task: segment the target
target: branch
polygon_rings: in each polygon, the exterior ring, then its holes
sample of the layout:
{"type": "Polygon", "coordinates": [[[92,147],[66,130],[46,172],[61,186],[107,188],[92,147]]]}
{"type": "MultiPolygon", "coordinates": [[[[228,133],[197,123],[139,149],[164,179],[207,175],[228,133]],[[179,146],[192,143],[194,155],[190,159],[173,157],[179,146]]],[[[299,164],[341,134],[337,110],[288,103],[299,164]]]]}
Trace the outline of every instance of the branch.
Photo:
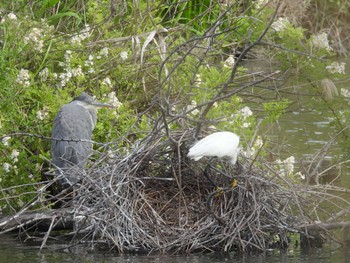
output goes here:
{"type": "MultiPolygon", "coordinates": [[[[276,6],[275,11],[264,31],[262,32],[255,42],[252,43],[245,47],[244,49],[237,59],[237,60],[232,69],[231,74],[227,81],[224,83],[222,87],[213,98],[209,104],[208,102],[208,104],[201,114],[199,118],[200,121],[198,122],[194,135],[195,138],[198,137],[201,127],[205,117],[216,100],[221,97],[221,94],[225,93],[228,88],[230,83],[232,82],[235,77],[240,63],[250,50],[255,46],[260,43],[260,42],[267,33],[269,29],[274,21],[281,3],[279,0],[276,6]]],[[[235,92],[234,93],[234,94],[238,92],[239,91],[235,92]]]]}

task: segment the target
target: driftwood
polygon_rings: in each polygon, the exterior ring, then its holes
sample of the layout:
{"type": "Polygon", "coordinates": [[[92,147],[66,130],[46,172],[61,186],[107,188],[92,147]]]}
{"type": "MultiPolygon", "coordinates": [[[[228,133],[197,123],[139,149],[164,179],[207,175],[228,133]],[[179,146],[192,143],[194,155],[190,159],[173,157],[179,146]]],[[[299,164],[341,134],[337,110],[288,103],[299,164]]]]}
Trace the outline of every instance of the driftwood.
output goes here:
{"type": "MultiPolygon", "coordinates": [[[[29,229],[34,226],[42,231],[48,230],[53,220],[55,223],[51,230],[63,230],[72,231],[75,225],[75,221],[72,215],[74,214],[73,208],[63,208],[61,209],[51,209],[43,210],[40,212],[36,212],[28,211],[21,214],[17,214],[13,216],[7,216],[0,218],[0,226],[2,234],[11,231],[18,229],[29,229]]],[[[327,223],[315,223],[301,224],[293,227],[294,229],[299,231],[303,233],[310,231],[314,231],[318,232],[330,230],[350,228],[350,220],[345,222],[327,223]]]]}
{"type": "Polygon", "coordinates": [[[4,233],[18,229],[25,229],[27,230],[33,228],[38,229],[42,231],[47,231],[50,227],[53,221],[54,223],[52,230],[73,230],[74,220],[72,216],[73,213],[71,208],[65,208],[63,209],[51,209],[43,210],[39,212],[28,211],[21,213],[16,214],[12,216],[5,216],[0,219],[0,225],[1,233],[4,233]]]}

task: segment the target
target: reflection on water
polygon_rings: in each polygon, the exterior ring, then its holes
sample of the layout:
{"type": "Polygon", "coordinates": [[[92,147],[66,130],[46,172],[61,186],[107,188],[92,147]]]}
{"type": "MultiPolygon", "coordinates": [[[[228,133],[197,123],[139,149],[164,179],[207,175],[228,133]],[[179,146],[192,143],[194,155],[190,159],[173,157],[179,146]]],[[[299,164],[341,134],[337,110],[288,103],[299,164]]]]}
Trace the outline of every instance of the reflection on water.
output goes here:
{"type": "Polygon", "coordinates": [[[38,244],[22,244],[15,239],[15,235],[0,235],[0,263],[23,263],[27,262],[34,263],[38,262],[42,263],[69,262],[105,262],[132,263],[150,262],[154,263],[158,262],[177,263],[196,263],[231,262],[240,263],[287,262],[294,263],[298,262],[302,263],[313,262],[318,263],[329,262],[331,263],[348,262],[347,260],[350,256],[350,251],[345,249],[336,249],[326,248],[313,251],[308,254],[304,254],[297,250],[290,250],[283,253],[279,251],[270,251],[265,254],[250,256],[249,255],[239,256],[232,253],[221,254],[219,253],[214,253],[190,255],[159,255],[155,256],[139,255],[118,255],[112,252],[100,253],[90,253],[83,249],[77,248],[69,252],[69,251],[53,250],[58,248],[53,245],[50,249],[45,249],[40,253],[38,244]]]}

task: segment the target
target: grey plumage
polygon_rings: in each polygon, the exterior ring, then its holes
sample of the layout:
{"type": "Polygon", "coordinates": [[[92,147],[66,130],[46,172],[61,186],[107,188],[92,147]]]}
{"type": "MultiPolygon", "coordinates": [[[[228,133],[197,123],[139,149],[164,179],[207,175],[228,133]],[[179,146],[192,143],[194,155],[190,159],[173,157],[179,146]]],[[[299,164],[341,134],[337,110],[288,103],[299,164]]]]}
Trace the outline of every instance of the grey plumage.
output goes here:
{"type": "Polygon", "coordinates": [[[53,165],[60,169],[64,176],[60,181],[63,187],[68,187],[78,181],[80,179],[73,173],[77,169],[85,168],[84,167],[92,151],[92,143],[90,142],[93,130],[96,124],[97,118],[96,109],[103,107],[112,107],[112,106],[94,101],[92,97],[85,93],[83,93],[77,97],[70,103],[63,105],[55,117],[52,132],[51,153],[53,165]]]}

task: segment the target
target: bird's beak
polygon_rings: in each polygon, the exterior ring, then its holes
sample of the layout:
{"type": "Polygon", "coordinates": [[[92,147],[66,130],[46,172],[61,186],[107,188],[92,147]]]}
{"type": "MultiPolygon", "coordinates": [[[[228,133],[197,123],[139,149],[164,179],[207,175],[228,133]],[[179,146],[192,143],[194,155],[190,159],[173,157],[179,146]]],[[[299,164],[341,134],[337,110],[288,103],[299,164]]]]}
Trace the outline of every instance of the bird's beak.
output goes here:
{"type": "Polygon", "coordinates": [[[114,106],[106,103],[103,103],[96,101],[92,103],[92,106],[96,108],[115,108],[114,106]]]}

